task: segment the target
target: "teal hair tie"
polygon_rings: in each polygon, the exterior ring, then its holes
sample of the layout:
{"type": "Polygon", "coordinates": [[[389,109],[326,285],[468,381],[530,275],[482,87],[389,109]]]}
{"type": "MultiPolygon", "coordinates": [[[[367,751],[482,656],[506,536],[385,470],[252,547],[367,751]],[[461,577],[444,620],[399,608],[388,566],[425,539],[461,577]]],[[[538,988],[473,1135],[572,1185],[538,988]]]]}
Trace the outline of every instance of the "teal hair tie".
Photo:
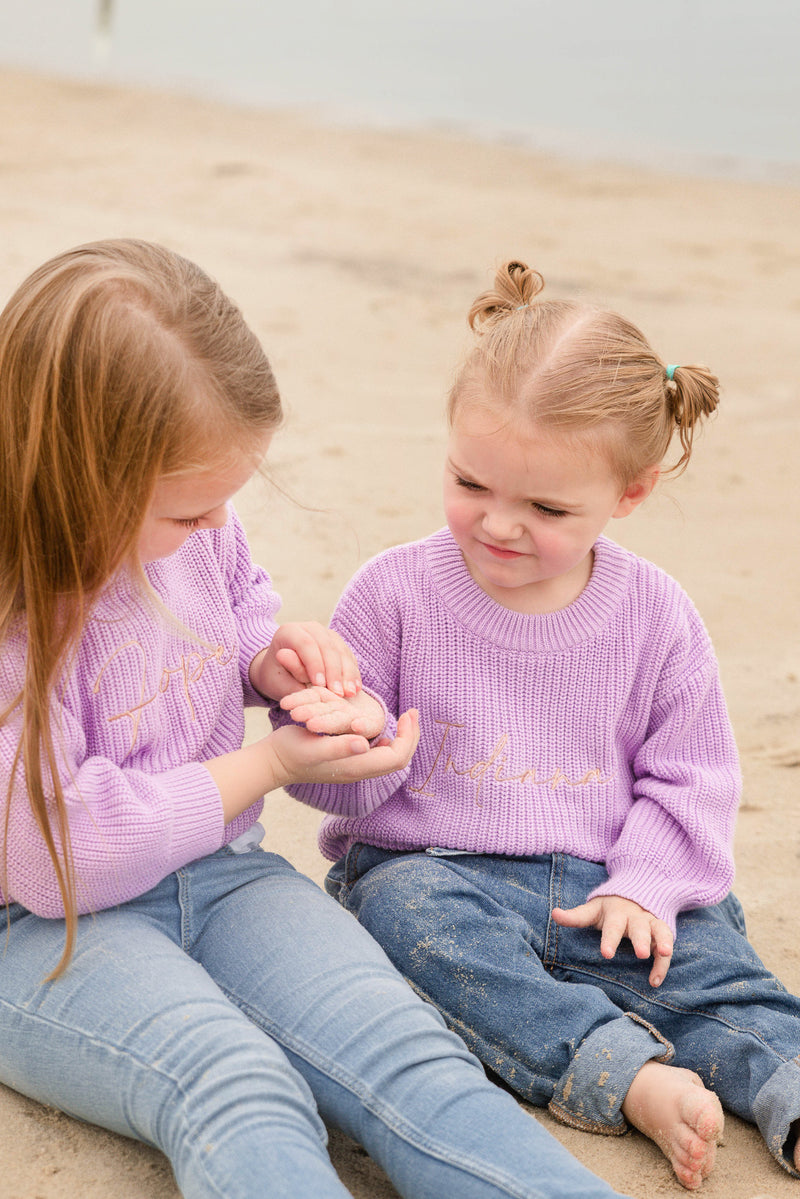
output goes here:
{"type": "Polygon", "coordinates": [[[527,302],[523,304],[516,307],[515,311],[518,311],[522,309],[527,308],[530,306],[527,302]]]}
{"type": "Polygon", "coordinates": [[[677,369],[679,369],[679,364],[673,364],[666,367],[666,376],[668,380],[672,381],[674,378],[674,374],[677,369]]]}

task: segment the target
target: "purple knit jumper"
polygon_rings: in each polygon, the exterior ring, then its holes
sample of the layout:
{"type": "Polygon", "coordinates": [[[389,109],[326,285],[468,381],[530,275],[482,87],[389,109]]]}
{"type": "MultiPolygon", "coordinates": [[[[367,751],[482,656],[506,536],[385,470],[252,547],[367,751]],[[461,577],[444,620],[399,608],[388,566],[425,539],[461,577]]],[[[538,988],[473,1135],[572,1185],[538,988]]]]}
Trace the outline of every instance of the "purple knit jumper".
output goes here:
{"type": "MultiPolygon", "coordinates": [[[[224,528],[196,531],[175,554],[146,566],[146,575],[167,612],[122,574],[105,589],[94,609],[64,687],[52,699],[52,728],[60,759],[59,775],[65,787],[80,912],[101,910],[145,893],[171,872],[235,839],[258,820],[261,800],[225,827],[219,791],[202,762],[242,746],[245,704],[266,704],[249,686],[248,669],[255,654],[272,640],[279,601],[265,572],[253,566],[243,530],[232,512],[224,528]]],[[[9,898],[44,917],[63,917],[63,907],[49,855],[29,808],[20,766],[15,777],[8,830],[7,879],[9,898]]],[[[0,704],[7,705],[23,684],[25,642],[19,635],[0,650],[0,704]]],[[[21,712],[19,705],[0,729],[0,818],[3,822],[10,773],[20,736],[21,712]]]]}
{"type": "Polygon", "coordinates": [[[740,788],[738,759],[712,646],[698,614],[678,584],[658,568],[602,537],[595,546],[593,574],[583,593],[568,608],[545,615],[525,615],[501,607],[475,584],[448,529],[426,539],[387,551],[365,565],[348,586],[331,623],[356,651],[364,681],[394,716],[411,707],[419,708],[423,738],[410,766],[404,772],[354,785],[292,787],[290,793],[329,813],[319,834],[322,853],[335,860],[355,841],[403,851],[435,847],[514,856],[559,852],[606,864],[610,879],[592,894],[616,894],[632,899],[674,927],[678,911],[719,901],[733,882],[732,836],[740,788]]]}

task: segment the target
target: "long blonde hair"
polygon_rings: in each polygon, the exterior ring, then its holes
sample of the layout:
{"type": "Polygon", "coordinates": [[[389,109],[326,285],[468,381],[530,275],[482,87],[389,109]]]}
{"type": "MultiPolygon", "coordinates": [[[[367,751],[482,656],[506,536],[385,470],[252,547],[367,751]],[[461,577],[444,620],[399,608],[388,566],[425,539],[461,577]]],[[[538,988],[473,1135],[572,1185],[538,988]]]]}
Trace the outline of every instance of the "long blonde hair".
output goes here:
{"type": "Polygon", "coordinates": [[[123,565],[136,568],[135,552],[140,530],[157,479],[224,456],[225,447],[247,448],[256,434],[274,429],[281,421],[280,398],[268,359],[237,308],[199,267],[169,250],[143,241],[120,239],[87,244],[52,258],[23,282],[0,315],[0,652],[11,632],[22,632],[26,642],[24,681],[19,695],[8,697],[0,721],[22,706],[22,735],[9,782],[2,864],[3,891],[8,902],[6,858],[12,782],[21,764],[25,773],[29,803],[52,860],[66,915],[66,949],[52,977],[63,970],[73,951],[77,920],[76,889],[64,795],[50,720],[50,699],[63,680],[96,595],[123,565]]]}
{"type": "Polygon", "coordinates": [[[471,305],[468,321],[476,336],[475,344],[457,376],[449,397],[448,416],[451,424],[462,403],[505,408],[509,414],[578,435],[593,435],[623,486],[630,484],[646,469],[662,463],[677,431],[682,453],[668,470],[677,474],[689,463],[696,425],[715,410],[719,401],[718,379],[704,366],[684,365],[668,369],[633,322],[611,311],[578,302],[536,299],[545,285],[542,276],[523,262],[508,261],[497,270],[493,287],[481,293],[471,305]]]}

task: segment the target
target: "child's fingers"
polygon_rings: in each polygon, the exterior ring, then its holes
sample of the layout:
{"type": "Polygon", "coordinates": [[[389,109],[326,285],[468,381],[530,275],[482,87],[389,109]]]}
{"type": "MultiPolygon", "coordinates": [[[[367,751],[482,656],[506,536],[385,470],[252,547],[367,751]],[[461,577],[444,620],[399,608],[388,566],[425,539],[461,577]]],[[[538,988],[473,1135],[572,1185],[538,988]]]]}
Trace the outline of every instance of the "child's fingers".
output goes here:
{"type": "MultiPolygon", "coordinates": [[[[313,737],[316,744],[316,750],[309,753],[309,760],[322,764],[334,764],[341,763],[343,768],[349,761],[362,760],[371,752],[368,741],[359,735],[347,733],[347,734],[322,737],[313,737]]],[[[331,781],[350,781],[346,774],[342,773],[340,778],[335,778],[331,781]]],[[[352,778],[363,777],[358,774],[353,774],[352,778]]]]}
{"type": "Polygon", "coordinates": [[[275,654],[275,659],[281,667],[287,671],[295,681],[301,684],[306,683],[311,683],[311,678],[306,669],[301,659],[293,648],[286,647],[277,650],[275,654]]]}
{"type": "MultiPolygon", "coordinates": [[[[613,958],[623,937],[628,933],[628,922],[623,913],[614,912],[606,916],[602,925],[600,951],[602,956],[607,959],[613,958]]],[[[649,953],[649,937],[648,939],[648,955],[649,953]]]]}
{"type": "Polygon", "coordinates": [[[309,679],[314,685],[326,687],[340,697],[345,695],[344,683],[346,670],[345,661],[348,654],[352,657],[339,636],[321,625],[311,622],[301,626],[298,632],[298,650],[309,679]]]}
{"type": "Polygon", "coordinates": [[[411,709],[399,717],[397,724],[397,732],[395,738],[387,744],[382,741],[370,751],[376,756],[373,760],[376,765],[380,765],[381,769],[376,771],[376,774],[392,773],[405,767],[410,761],[418,745],[420,733],[419,716],[417,710],[411,709]]]}
{"type": "Polygon", "coordinates": [[[319,645],[324,665],[324,684],[338,696],[349,697],[355,696],[361,688],[361,678],[355,655],[343,639],[333,630],[323,629],[319,645]]]}
{"type": "Polygon", "coordinates": [[[360,726],[358,721],[352,719],[352,713],[341,709],[336,709],[326,705],[323,710],[306,715],[299,709],[292,712],[292,718],[304,725],[311,733],[329,735],[339,735],[351,732],[368,739],[365,727],[360,726]]]}
{"type": "Polygon", "coordinates": [[[656,921],[652,933],[653,966],[649,977],[650,985],[657,988],[665,979],[670,966],[674,946],[671,930],[662,921],[656,921]]]}
{"type": "MultiPolygon", "coordinates": [[[[419,739],[418,712],[411,710],[399,718],[397,736],[391,742],[378,745],[353,755],[341,755],[342,760],[336,762],[332,769],[330,781],[344,783],[377,777],[403,769],[410,761],[419,739]]],[[[351,736],[320,738],[323,743],[359,741],[368,746],[365,740],[351,736]]]]}
{"type": "Polygon", "coordinates": [[[335,644],[338,644],[340,652],[340,680],[343,686],[343,692],[346,697],[353,697],[361,690],[362,682],[357,660],[349,645],[333,629],[328,631],[335,644]]]}
{"type": "Polygon", "coordinates": [[[361,678],[355,655],[338,633],[316,622],[291,622],[279,628],[275,638],[275,659],[301,683],[308,683],[314,686],[326,686],[340,697],[356,696],[361,689],[361,678]]]}
{"type": "Polygon", "coordinates": [[[553,918],[557,924],[567,927],[588,927],[597,926],[601,910],[600,900],[593,900],[587,903],[579,905],[569,909],[554,908],[552,912],[553,918]]]}
{"type": "Polygon", "coordinates": [[[352,719],[352,711],[344,707],[346,701],[336,698],[338,702],[334,703],[327,701],[312,701],[296,704],[286,709],[291,713],[293,719],[299,723],[306,724],[310,721],[322,718],[335,717],[339,719],[346,715],[347,721],[347,727],[349,727],[352,719]]]}
{"type": "Polygon", "coordinates": [[[666,977],[671,963],[671,954],[665,958],[658,954],[654,954],[654,963],[649,976],[649,982],[652,987],[657,987],[661,985],[666,977]]]}
{"type": "Polygon", "coordinates": [[[623,933],[630,941],[637,958],[646,959],[650,957],[653,945],[653,919],[646,911],[628,916],[626,922],[627,926],[623,933]]]}
{"type": "MultiPolygon", "coordinates": [[[[281,627],[286,636],[291,638],[291,643],[288,648],[294,651],[301,665],[305,680],[301,675],[297,676],[299,681],[307,681],[313,686],[325,686],[329,668],[326,662],[322,647],[324,628],[311,623],[298,624],[281,627]]],[[[280,655],[283,651],[279,651],[277,660],[281,661],[280,655]]]]}
{"type": "Polygon", "coordinates": [[[366,735],[366,727],[359,727],[359,722],[353,719],[353,710],[346,700],[323,688],[310,688],[285,697],[281,700],[281,707],[290,713],[293,720],[306,727],[309,731],[320,734],[337,735],[351,731],[360,735],[366,735]]]}
{"type": "Polygon", "coordinates": [[[330,695],[331,699],[335,698],[332,693],[327,693],[325,689],[314,687],[308,687],[285,695],[280,701],[280,707],[287,711],[291,711],[296,708],[306,704],[311,704],[321,702],[326,694],[330,695]]]}
{"type": "Polygon", "coordinates": [[[350,783],[398,771],[408,764],[419,740],[419,725],[416,710],[400,716],[397,735],[391,743],[385,741],[372,748],[364,736],[349,732],[342,735],[318,736],[299,725],[288,725],[277,730],[268,738],[279,761],[287,783],[309,782],[318,783],[350,783]]]}
{"type": "Polygon", "coordinates": [[[669,926],[635,903],[619,897],[600,897],[570,909],[553,909],[552,916],[559,925],[573,927],[598,927],[601,931],[600,952],[605,959],[613,958],[623,938],[628,938],[637,957],[643,960],[653,956],[653,965],[650,975],[651,986],[658,986],[665,978],[671,962],[673,939],[669,926]]]}
{"type": "Polygon", "coordinates": [[[361,687],[360,673],[354,654],[338,633],[314,622],[309,622],[295,627],[293,634],[296,650],[310,682],[318,686],[325,686],[340,697],[355,695],[361,687]]]}
{"type": "Polygon", "coordinates": [[[381,731],[385,718],[379,702],[364,694],[350,698],[341,697],[326,688],[318,687],[305,689],[285,695],[280,702],[282,709],[290,713],[295,722],[305,725],[309,731],[320,734],[338,735],[351,731],[371,740],[381,731]]]}
{"type": "Polygon", "coordinates": [[[409,762],[419,742],[420,734],[419,712],[415,709],[411,709],[399,716],[397,724],[397,732],[393,744],[399,748],[403,753],[407,753],[407,758],[409,762]]]}

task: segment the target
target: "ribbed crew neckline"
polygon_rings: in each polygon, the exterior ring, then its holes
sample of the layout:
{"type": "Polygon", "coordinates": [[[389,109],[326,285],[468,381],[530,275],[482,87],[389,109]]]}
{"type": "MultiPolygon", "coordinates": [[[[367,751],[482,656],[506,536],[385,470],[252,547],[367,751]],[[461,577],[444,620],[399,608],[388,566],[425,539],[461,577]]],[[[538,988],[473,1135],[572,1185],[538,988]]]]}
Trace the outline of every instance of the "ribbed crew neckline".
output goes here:
{"type": "Polygon", "coordinates": [[[595,544],[593,569],[589,583],[576,600],[565,608],[546,614],[525,614],[504,608],[484,592],[470,575],[460,550],[447,527],[428,538],[425,548],[430,577],[442,601],[457,620],[467,626],[473,634],[502,648],[531,652],[561,652],[592,638],[604,627],[623,601],[631,568],[631,556],[614,542],[602,535],[595,544]]]}

